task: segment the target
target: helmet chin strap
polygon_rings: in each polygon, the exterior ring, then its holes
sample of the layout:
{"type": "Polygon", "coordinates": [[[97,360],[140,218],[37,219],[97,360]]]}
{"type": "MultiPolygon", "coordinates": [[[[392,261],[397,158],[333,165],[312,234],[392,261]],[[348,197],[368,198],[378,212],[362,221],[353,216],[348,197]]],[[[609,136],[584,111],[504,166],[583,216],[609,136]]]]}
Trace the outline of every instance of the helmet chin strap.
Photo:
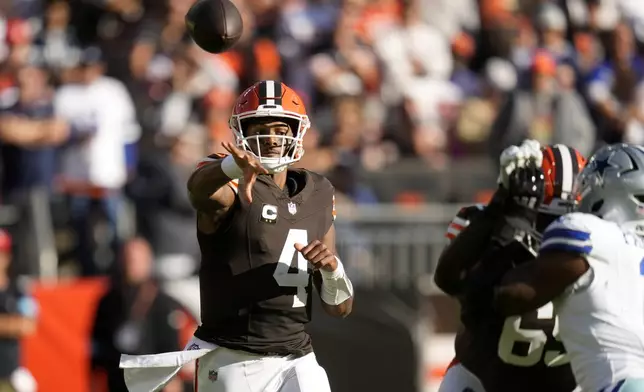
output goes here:
{"type": "Polygon", "coordinates": [[[262,156],[260,141],[263,136],[251,136],[246,138],[240,137],[237,138],[237,145],[253,155],[270,174],[274,174],[285,171],[288,166],[300,160],[305,151],[299,144],[297,139],[294,137],[277,136],[282,139],[281,152],[281,156],[275,157],[268,157],[262,156]],[[251,147],[251,143],[256,147],[255,151],[251,147]]]}
{"type": "Polygon", "coordinates": [[[288,164],[284,164],[276,167],[272,167],[272,165],[265,163],[262,164],[262,165],[270,174],[274,174],[282,172],[286,170],[288,166],[288,164]]]}
{"type": "Polygon", "coordinates": [[[280,158],[264,158],[260,160],[262,165],[270,174],[274,174],[285,171],[290,164],[294,162],[289,161],[285,162],[280,158]]]}

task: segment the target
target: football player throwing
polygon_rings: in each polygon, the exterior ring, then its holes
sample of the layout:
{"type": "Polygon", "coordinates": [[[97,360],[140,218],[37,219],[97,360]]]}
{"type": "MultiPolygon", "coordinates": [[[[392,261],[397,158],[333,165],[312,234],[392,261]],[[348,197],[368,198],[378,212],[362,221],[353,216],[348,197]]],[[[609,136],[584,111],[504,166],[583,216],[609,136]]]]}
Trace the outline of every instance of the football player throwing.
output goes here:
{"type": "MultiPolygon", "coordinates": [[[[237,142],[223,144],[229,155],[211,155],[200,163],[187,184],[193,205],[197,211],[197,233],[202,255],[200,273],[201,323],[185,352],[168,354],[169,368],[197,359],[195,390],[219,392],[283,391],[294,392],[326,392],[330,390],[325,370],[318,365],[305,324],[311,320],[312,285],[316,287],[323,307],[331,315],[345,317],[352,311],[353,287],[335,250],[335,211],[333,186],[325,177],[307,170],[289,168],[304,155],[303,139],[310,125],[302,99],[284,83],[269,80],[259,82],[246,90],[235,102],[229,124],[237,142]]],[[[138,357],[122,360],[130,392],[161,388],[166,378],[146,378],[139,375],[140,368],[160,366],[161,358],[152,358],[146,363],[138,357]]]]}

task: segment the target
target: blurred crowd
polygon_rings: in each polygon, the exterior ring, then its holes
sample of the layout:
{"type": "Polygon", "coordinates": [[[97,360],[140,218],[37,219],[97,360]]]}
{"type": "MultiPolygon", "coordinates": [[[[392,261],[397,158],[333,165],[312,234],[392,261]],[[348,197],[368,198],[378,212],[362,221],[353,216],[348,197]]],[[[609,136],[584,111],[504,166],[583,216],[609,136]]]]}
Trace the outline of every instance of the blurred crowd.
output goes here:
{"type": "MultiPolygon", "coordinates": [[[[242,14],[245,30],[236,47],[221,55],[208,54],[191,43],[183,19],[194,0],[0,0],[0,191],[2,207],[14,207],[14,215],[1,213],[0,218],[13,237],[19,274],[42,274],[43,245],[50,236],[61,266],[80,276],[115,274],[135,286],[154,275],[186,278],[198,269],[199,252],[194,233],[194,215],[184,185],[199,158],[211,152],[223,152],[220,142],[233,139],[227,122],[235,96],[261,78],[282,80],[304,97],[313,125],[305,140],[306,153],[300,165],[328,175],[336,187],[340,203],[378,203],[378,193],[360,181],[360,173],[378,172],[409,159],[430,170],[448,170],[451,161],[477,157],[495,158],[503,148],[527,138],[571,145],[587,155],[604,142],[644,143],[644,0],[234,0],[242,14]],[[127,267],[144,265],[154,257],[155,267],[127,267]]],[[[151,290],[126,294],[124,315],[134,304],[147,310],[151,290]]]]}
{"type": "MultiPolygon", "coordinates": [[[[644,1],[629,0],[236,0],[245,24],[244,35],[231,52],[212,56],[193,45],[185,29],[184,15],[194,0],[5,0],[0,10],[0,130],[2,162],[2,192],[5,203],[24,199],[25,190],[36,187],[64,196],[68,217],[80,237],[92,234],[86,227],[91,205],[98,203],[111,231],[126,230],[116,221],[123,212],[125,199],[134,205],[136,230],[152,241],[156,252],[181,253],[180,245],[185,225],[191,225],[192,213],[183,186],[196,160],[208,152],[222,152],[221,142],[233,138],[228,126],[232,102],[241,91],[258,79],[280,79],[304,96],[314,126],[306,138],[306,155],[300,164],[328,175],[346,200],[361,203],[378,202],[378,195],[355,179],[356,171],[380,171],[402,160],[415,159],[436,170],[444,169],[453,158],[483,155],[494,157],[506,146],[528,137],[546,143],[566,143],[589,155],[599,141],[644,142],[643,60],[639,52],[644,31],[644,1]]],[[[91,259],[92,247],[79,250],[82,259],[91,259]]],[[[93,274],[91,263],[83,263],[83,274],[93,274]]]]}
{"type": "Polygon", "coordinates": [[[4,0],[0,20],[0,96],[3,173],[2,191],[6,196],[36,184],[75,196],[70,206],[72,216],[86,215],[87,204],[79,194],[106,192],[103,208],[114,222],[124,189],[131,187],[128,197],[145,210],[162,186],[177,210],[188,209],[181,184],[194,161],[206,152],[221,152],[221,141],[231,139],[227,121],[235,95],[258,79],[281,79],[305,97],[314,125],[306,140],[307,153],[301,164],[337,179],[339,191],[358,203],[371,203],[379,199],[370,188],[342,180],[356,170],[379,171],[401,160],[418,159],[427,167],[443,170],[454,157],[481,155],[495,156],[503,147],[527,137],[547,143],[565,142],[588,154],[598,142],[622,140],[637,142],[644,140],[641,82],[644,66],[639,53],[644,32],[644,4],[635,0],[237,0],[246,31],[234,49],[222,55],[211,55],[192,45],[184,24],[184,14],[194,0],[4,0]],[[165,172],[166,181],[146,182],[159,170],[165,172]]]}

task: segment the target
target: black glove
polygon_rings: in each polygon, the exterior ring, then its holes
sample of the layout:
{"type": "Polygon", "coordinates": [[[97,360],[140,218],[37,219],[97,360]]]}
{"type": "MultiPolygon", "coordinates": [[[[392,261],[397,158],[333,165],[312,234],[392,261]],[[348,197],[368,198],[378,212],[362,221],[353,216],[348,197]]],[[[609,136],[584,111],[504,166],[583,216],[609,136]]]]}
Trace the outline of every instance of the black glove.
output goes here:
{"type": "Polygon", "coordinates": [[[509,179],[509,188],[507,191],[502,216],[492,234],[492,239],[500,245],[504,246],[517,239],[517,236],[523,237],[525,233],[534,233],[539,207],[543,201],[545,182],[545,178],[542,169],[532,164],[524,168],[517,169],[510,174],[509,179]]]}
{"type": "Polygon", "coordinates": [[[541,168],[532,163],[525,167],[514,170],[509,177],[509,181],[508,192],[511,200],[517,207],[532,211],[536,211],[543,201],[545,184],[545,177],[541,168]]]}
{"type": "Polygon", "coordinates": [[[526,167],[518,168],[511,173],[508,178],[508,190],[501,184],[493,196],[486,210],[493,210],[506,215],[520,215],[526,212],[536,211],[543,201],[545,190],[545,177],[541,168],[532,163],[526,167]]]}

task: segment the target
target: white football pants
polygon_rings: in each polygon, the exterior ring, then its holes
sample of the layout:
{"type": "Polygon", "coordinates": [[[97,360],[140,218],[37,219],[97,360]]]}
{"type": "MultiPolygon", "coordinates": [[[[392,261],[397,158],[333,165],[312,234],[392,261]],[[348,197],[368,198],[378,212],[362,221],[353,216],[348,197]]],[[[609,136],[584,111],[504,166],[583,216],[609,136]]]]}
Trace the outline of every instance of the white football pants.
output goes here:
{"type": "Polygon", "coordinates": [[[472,373],[461,364],[458,363],[451,366],[447,371],[439,388],[438,392],[486,392],[480,380],[472,373]]]}
{"type": "Polygon", "coordinates": [[[298,358],[290,357],[269,357],[220,347],[193,337],[191,344],[196,344],[201,348],[213,348],[211,352],[197,360],[196,371],[196,384],[195,391],[203,392],[330,392],[330,387],[326,372],[318,363],[314,352],[298,358]]]}
{"type": "MultiPolygon", "coordinates": [[[[458,363],[449,367],[437,392],[485,392],[483,385],[479,379],[473,373],[467,370],[462,364],[458,363]]],[[[578,387],[571,392],[581,392],[581,388],[578,387]]]]}
{"type": "Polygon", "coordinates": [[[330,392],[330,386],[325,370],[318,364],[314,352],[301,357],[269,357],[221,347],[193,337],[184,350],[179,352],[137,356],[122,355],[120,367],[124,369],[126,384],[130,392],[149,392],[161,390],[179,371],[183,367],[196,359],[195,384],[195,392],[330,392]]]}

